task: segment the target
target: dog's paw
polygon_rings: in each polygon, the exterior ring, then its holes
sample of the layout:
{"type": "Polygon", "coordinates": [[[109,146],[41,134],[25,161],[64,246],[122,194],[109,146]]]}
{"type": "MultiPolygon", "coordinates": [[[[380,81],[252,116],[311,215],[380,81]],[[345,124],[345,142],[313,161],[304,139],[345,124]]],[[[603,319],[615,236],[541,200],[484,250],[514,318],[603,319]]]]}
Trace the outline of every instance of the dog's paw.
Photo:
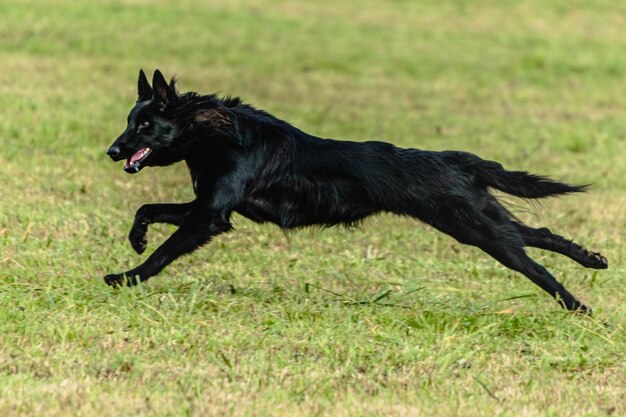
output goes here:
{"type": "Polygon", "coordinates": [[[147,242],[146,234],[147,230],[141,227],[133,227],[129,234],[129,240],[132,246],[136,253],[141,254],[146,250],[147,242]]]}
{"type": "Polygon", "coordinates": [[[585,254],[588,260],[588,266],[592,268],[599,269],[604,269],[608,268],[608,262],[607,258],[602,255],[598,252],[593,252],[586,250],[585,254]]]}
{"type": "Polygon", "coordinates": [[[588,307],[584,305],[580,305],[582,306],[577,310],[575,312],[576,314],[589,317],[593,316],[593,312],[592,308],[588,307]]]}
{"type": "Polygon", "coordinates": [[[122,274],[109,274],[104,277],[104,279],[105,283],[110,286],[115,287],[117,287],[123,285],[124,281],[124,275],[122,274]]]}
{"type": "Polygon", "coordinates": [[[581,304],[573,311],[576,315],[587,316],[591,317],[593,314],[593,309],[583,304],[581,304]]]}
{"type": "Polygon", "coordinates": [[[104,277],[105,283],[110,286],[114,287],[118,287],[126,285],[127,286],[133,286],[137,285],[138,281],[137,276],[131,276],[124,274],[109,274],[104,277]]]}

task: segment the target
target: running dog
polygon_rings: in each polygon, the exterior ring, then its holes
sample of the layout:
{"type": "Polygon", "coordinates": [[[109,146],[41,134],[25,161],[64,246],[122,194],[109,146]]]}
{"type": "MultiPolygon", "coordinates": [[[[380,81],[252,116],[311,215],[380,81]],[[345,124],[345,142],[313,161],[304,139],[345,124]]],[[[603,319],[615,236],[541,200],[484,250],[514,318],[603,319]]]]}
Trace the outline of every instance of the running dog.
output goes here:
{"type": "Polygon", "coordinates": [[[164,166],[183,161],[188,165],[196,198],[190,202],[179,204],[145,204],[137,211],[129,236],[133,249],[140,254],[146,249],[146,235],[149,224],[161,222],[175,225],[179,228],[142,264],[124,273],[106,275],[105,282],[110,285],[134,285],[155,275],[177,258],[209,242],[212,237],[231,230],[230,216],[236,212],[256,222],[271,222],[284,229],[314,226],[353,225],[368,216],[383,212],[413,217],[451,236],[461,243],[476,246],[510,269],[520,272],[552,296],[566,309],[583,312],[591,311],[565,289],[546,269],[528,256],[523,247],[531,246],[563,254],[587,268],[604,269],[609,266],[606,258],[543,228],[533,228],[520,222],[488,191],[492,188],[518,197],[534,199],[586,191],[586,186],[570,185],[525,172],[505,170],[499,163],[482,159],[471,153],[456,151],[439,152],[399,148],[383,141],[358,142],[323,139],[306,133],[266,112],[245,104],[238,98],[177,92],[174,79],[168,84],[159,70],[155,70],[151,86],[142,70],[139,74],[137,102],[129,113],[127,127],[106,153],[115,161],[125,160],[124,171],[135,174],[147,166],[164,166]]]}

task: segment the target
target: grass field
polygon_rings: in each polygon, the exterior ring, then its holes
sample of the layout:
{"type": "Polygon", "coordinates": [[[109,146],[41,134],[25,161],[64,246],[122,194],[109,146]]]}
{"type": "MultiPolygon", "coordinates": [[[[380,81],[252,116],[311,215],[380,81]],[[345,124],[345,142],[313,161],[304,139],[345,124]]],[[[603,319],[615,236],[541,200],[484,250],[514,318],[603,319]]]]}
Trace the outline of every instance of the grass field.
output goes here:
{"type": "MultiPolygon", "coordinates": [[[[209,2],[137,0],[96,2],[0,0],[0,416],[626,416],[626,299],[624,287],[626,252],[626,4],[614,1],[327,1],[305,2],[216,0],[209,2]],[[524,169],[576,183],[594,183],[590,193],[530,204],[507,197],[510,207],[530,225],[544,225],[608,256],[608,271],[586,270],[562,256],[530,249],[530,253],[596,312],[592,318],[569,315],[532,283],[479,252],[412,220],[388,216],[375,217],[354,230],[306,230],[291,234],[235,216],[235,231],[175,263],[138,289],[114,291],[103,284],[103,275],[128,269],[146,257],[136,255],[125,239],[135,211],[142,203],[191,200],[193,191],[184,165],[147,170],[131,177],[103,153],[125,126],[126,115],[135,100],[137,71],[142,67],[150,74],[155,67],[180,78],[180,89],[237,95],[316,135],[357,140],[383,139],[409,148],[469,150],[513,169],[524,169]]],[[[158,225],[150,230],[149,253],[174,230],[158,225]]]]}

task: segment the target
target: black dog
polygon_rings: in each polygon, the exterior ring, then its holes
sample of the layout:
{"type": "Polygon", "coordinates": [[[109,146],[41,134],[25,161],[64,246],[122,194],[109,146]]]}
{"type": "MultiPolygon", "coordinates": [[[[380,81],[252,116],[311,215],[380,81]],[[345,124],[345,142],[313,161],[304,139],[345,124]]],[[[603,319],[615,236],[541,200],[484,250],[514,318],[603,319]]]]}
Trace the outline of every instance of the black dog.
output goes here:
{"type": "Polygon", "coordinates": [[[323,139],[307,134],[267,113],[242,103],[240,99],[192,93],[177,94],[174,80],[168,84],[157,69],[150,87],[143,71],[139,73],[137,102],[129,114],[127,128],[106,153],[115,161],[126,159],[124,170],[134,174],[146,166],[163,166],[184,160],[189,167],[196,200],[182,204],[147,204],[138,209],[129,237],[132,246],[140,254],[146,249],[146,230],[151,223],[164,222],[179,226],[178,230],[141,265],[122,274],[106,275],[105,280],[108,285],[134,285],[155,275],[175,259],[200,247],[214,236],[231,230],[230,215],[236,212],[256,222],[271,222],[285,229],[314,225],[331,226],[340,224],[351,225],[372,214],[386,212],[414,217],[453,237],[461,243],[477,246],[506,266],[523,274],[559,301],[568,310],[590,310],[574,297],[542,266],[527,256],[523,246],[532,246],[560,253],[589,268],[604,269],[608,264],[605,258],[555,234],[546,228],[535,229],[521,223],[488,192],[490,187],[524,198],[539,198],[584,191],[585,186],[572,186],[520,171],[507,171],[498,163],[484,160],[470,153],[454,151],[436,152],[399,148],[384,142],[354,142],[323,139]]]}

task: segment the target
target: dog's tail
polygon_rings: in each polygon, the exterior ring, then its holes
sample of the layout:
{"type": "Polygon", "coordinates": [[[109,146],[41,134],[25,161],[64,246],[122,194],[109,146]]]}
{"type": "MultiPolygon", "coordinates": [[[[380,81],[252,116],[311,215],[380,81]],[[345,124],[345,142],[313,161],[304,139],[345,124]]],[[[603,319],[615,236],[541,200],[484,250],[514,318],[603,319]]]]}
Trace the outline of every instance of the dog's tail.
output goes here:
{"type": "Polygon", "coordinates": [[[562,195],[573,193],[584,192],[591,185],[572,185],[556,181],[544,176],[537,175],[522,171],[506,171],[501,164],[493,161],[484,160],[472,154],[468,154],[462,158],[465,166],[469,166],[479,180],[483,185],[491,187],[512,195],[524,198],[539,198],[562,195]]]}

